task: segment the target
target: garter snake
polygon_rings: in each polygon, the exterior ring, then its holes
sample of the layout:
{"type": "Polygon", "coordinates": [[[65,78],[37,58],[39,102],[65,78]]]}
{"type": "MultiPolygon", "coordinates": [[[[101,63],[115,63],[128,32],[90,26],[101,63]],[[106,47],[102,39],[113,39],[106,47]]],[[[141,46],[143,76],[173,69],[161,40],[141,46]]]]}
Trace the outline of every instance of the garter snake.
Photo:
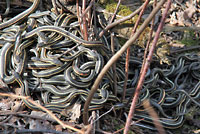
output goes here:
{"type": "Polygon", "coordinates": [[[33,76],[41,78],[39,77],[48,77],[59,73],[60,72],[61,72],[70,66],[70,63],[65,63],[61,66],[50,69],[42,70],[43,71],[32,70],[32,72],[33,76]]]}
{"type": "MultiPolygon", "coordinates": [[[[84,41],[77,24],[77,17],[70,14],[62,14],[57,17],[49,11],[39,12],[30,15],[37,7],[39,0],[35,0],[33,4],[29,9],[15,17],[13,22],[10,20],[4,23],[0,24],[0,29],[4,29],[0,33],[0,46],[2,47],[0,53],[0,77],[5,83],[10,84],[17,81],[22,89],[23,96],[37,96],[35,100],[39,101],[46,108],[55,112],[62,112],[68,108],[76,102],[81,102],[81,104],[85,102],[90,91],[91,85],[103,67],[104,63],[108,61],[111,54],[109,49],[110,45],[106,37],[103,37],[104,41],[84,41]],[[14,26],[10,26],[28,17],[28,22],[23,23],[27,25],[14,26]],[[101,46],[101,51],[97,48],[101,46]],[[28,56],[25,55],[28,50],[28,56]],[[26,28],[26,31],[22,31],[26,28]]],[[[200,69],[199,56],[191,54],[185,54],[179,56],[174,59],[174,65],[164,66],[164,69],[153,65],[154,69],[149,68],[137,105],[136,113],[133,119],[137,120],[143,118],[149,124],[153,123],[152,119],[145,111],[142,105],[143,100],[149,99],[152,106],[156,108],[157,112],[160,117],[160,122],[167,128],[173,129],[181,126],[184,120],[184,115],[188,109],[190,103],[200,106],[198,101],[200,96],[199,88],[200,84],[199,80],[200,76],[199,67],[200,69]]],[[[117,96],[113,95],[113,69],[110,70],[104,78],[98,90],[95,94],[89,107],[89,110],[94,110],[101,109],[109,103],[114,103],[115,110],[122,108],[126,109],[125,101],[119,104],[121,95],[123,91],[123,87],[125,75],[124,70],[124,63],[125,59],[123,55],[116,66],[117,76],[117,96]]],[[[130,69],[127,84],[126,99],[133,95],[142,64],[141,60],[130,57],[130,69]]],[[[23,100],[24,104],[28,107],[34,110],[42,110],[26,100],[23,100]]]]}
{"type": "Polygon", "coordinates": [[[69,38],[75,42],[81,44],[86,47],[96,47],[104,45],[99,41],[86,41],[82,39],[67,31],[59,27],[53,26],[42,26],[40,27],[39,27],[25,34],[24,39],[27,39],[34,36],[35,35],[39,32],[47,31],[52,32],[56,32],[64,36],[69,38]]]}
{"type": "Polygon", "coordinates": [[[27,16],[36,10],[40,2],[40,0],[34,0],[34,1],[31,7],[26,10],[23,12],[19,14],[13,18],[7,21],[0,24],[0,29],[2,29],[6,27],[10,26],[20,21],[21,20],[25,19],[27,16]]]}

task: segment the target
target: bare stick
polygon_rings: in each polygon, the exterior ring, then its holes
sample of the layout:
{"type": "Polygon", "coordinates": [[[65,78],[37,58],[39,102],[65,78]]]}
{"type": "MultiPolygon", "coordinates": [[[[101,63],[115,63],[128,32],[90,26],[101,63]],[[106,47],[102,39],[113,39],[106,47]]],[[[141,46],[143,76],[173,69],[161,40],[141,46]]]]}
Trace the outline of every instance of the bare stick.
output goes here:
{"type": "MultiPolygon", "coordinates": [[[[134,125],[139,122],[145,119],[143,118],[141,119],[140,119],[136,121],[132,121],[131,125],[134,125]]],[[[114,132],[113,134],[119,133],[120,131],[124,130],[125,127],[122,128],[114,132]]]]}
{"type": "Polygon", "coordinates": [[[0,93],[0,96],[5,96],[15,98],[24,99],[30,102],[34,105],[41,109],[42,110],[46,112],[55,120],[64,128],[67,128],[75,131],[79,133],[84,134],[84,132],[83,131],[68,125],[64,123],[59,119],[50,111],[44,107],[40,105],[28,97],[24,96],[19,96],[14,94],[0,93]]]}
{"type": "MultiPolygon", "coordinates": [[[[143,71],[144,63],[146,62],[146,58],[148,57],[146,57],[149,50],[149,47],[152,40],[152,36],[154,27],[155,17],[154,17],[152,21],[151,28],[149,35],[149,38],[145,49],[144,54],[142,66],[140,73],[141,76],[141,72],[143,71]]],[[[157,0],[154,0],[153,8],[154,6],[154,9],[157,3],[157,0]]]]}
{"type": "Polygon", "coordinates": [[[193,50],[197,49],[195,50],[200,49],[200,46],[198,45],[194,45],[196,46],[191,46],[187,47],[174,50],[172,50],[171,49],[170,54],[176,54],[174,53],[178,54],[176,53],[181,53],[185,51],[189,51],[193,50]]]}
{"type": "MultiPolygon", "coordinates": [[[[154,39],[152,43],[151,49],[150,50],[146,61],[144,65],[143,71],[140,76],[136,89],[131,105],[128,116],[125,127],[124,132],[124,134],[127,134],[129,129],[129,127],[131,123],[132,117],[134,113],[135,108],[137,100],[138,100],[138,97],[144,81],[147,70],[149,67],[154,51],[155,47],[159,37],[161,31],[165,22],[166,16],[171,4],[171,0],[168,0],[167,6],[163,15],[160,23],[158,28],[154,39]]],[[[161,3],[158,3],[157,8],[158,6],[161,3]]]]}
{"type": "Polygon", "coordinates": [[[79,0],[76,0],[76,5],[77,15],[78,21],[80,25],[80,30],[82,34],[83,36],[84,34],[81,22],[83,20],[80,18],[79,5],[79,0]]]}
{"type": "Polygon", "coordinates": [[[112,16],[111,21],[110,19],[109,24],[112,23],[115,18],[120,5],[121,1],[122,0],[118,0],[118,3],[114,13],[112,16]]]}
{"type": "MultiPolygon", "coordinates": [[[[88,27],[87,26],[86,15],[84,15],[82,19],[84,21],[81,21],[81,22],[83,26],[83,34],[84,40],[88,40],[88,35],[87,31],[88,27]]],[[[82,14],[85,10],[86,6],[86,0],[82,0],[82,14]]]]}
{"type": "Polygon", "coordinates": [[[92,7],[93,3],[94,0],[91,0],[88,6],[85,10],[84,13],[83,11],[80,17],[82,19],[86,14],[92,7]]]}
{"type": "MultiPolygon", "coordinates": [[[[116,72],[117,74],[116,69],[116,65],[114,62],[112,67],[113,69],[113,73],[114,87],[114,95],[117,96],[117,81],[116,72]]],[[[112,55],[116,54],[115,53],[114,48],[114,33],[111,33],[111,47],[112,55]]]]}
{"type": "Polygon", "coordinates": [[[142,10],[143,4],[142,6],[129,15],[124,17],[123,18],[116,21],[106,26],[105,29],[102,30],[99,35],[101,38],[103,36],[104,32],[108,31],[109,29],[117,25],[118,25],[118,24],[130,19],[140,12],[141,8],[142,10]]]}
{"type": "Polygon", "coordinates": [[[121,48],[115,55],[111,57],[111,58],[107,63],[99,74],[92,87],[90,92],[84,105],[83,118],[83,120],[84,124],[88,124],[88,112],[89,106],[93,97],[95,92],[96,92],[99,85],[102,79],[106,73],[109,69],[117,60],[126,50],[139,36],[148,25],[149,23],[155,15],[160,9],[160,7],[164,4],[165,0],[161,0],[158,4],[157,7],[155,7],[151,13],[141,26],[138,30],[134,35],[134,36],[129,39],[121,48]]]}
{"type": "Polygon", "coordinates": [[[151,117],[153,121],[155,126],[157,129],[159,133],[160,134],[165,134],[165,131],[162,125],[159,121],[159,118],[157,114],[153,108],[150,104],[149,100],[145,100],[144,102],[143,100],[143,105],[145,109],[151,117]]]}
{"type": "MultiPolygon", "coordinates": [[[[127,50],[126,60],[125,67],[125,78],[123,92],[122,100],[121,100],[123,103],[124,98],[125,100],[126,90],[128,77],[129,65],[130,49],[130,47],[128,47],[127,50]]],[[[132,37],[136,31],[137,28],[144,12],[149,2],[149,0],[146,0],[142,9],[135,24],[131,34],[132,37]]]]}

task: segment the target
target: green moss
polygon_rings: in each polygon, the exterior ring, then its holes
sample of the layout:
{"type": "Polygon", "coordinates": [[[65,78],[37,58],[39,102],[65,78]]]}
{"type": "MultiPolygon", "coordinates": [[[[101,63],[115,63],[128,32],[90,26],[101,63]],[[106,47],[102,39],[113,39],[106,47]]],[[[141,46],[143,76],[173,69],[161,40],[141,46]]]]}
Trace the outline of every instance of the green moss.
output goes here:
{"type": "MultiPolygon", "coordinates": [[[[129,9],[130,8],[124,5],[120,5],[118,10],[117,15],[123,16],[127,16],[131,14],[133,12],[129,9]]],[[[114,13],[116,9],[117,5],[117,3],[113,0],[108,0],[110,1],[106,4],[105,9],[109,12],[110,12],[114,13]]],[[[138,16],[137,15],[131,19],[124,22],[125,23],[129,23],[133,24],[136,20],[136,19],[138,16]]]]}
{"type": "MultiPolygon", "coordinates": [[[[135,15],[134,17],[124,22],[119,24],[119,25],[114,28],[116,28],[122,31],[118,32],[116,33],[119,33],[124,36],[129,38],[131,34],[132,30],[133,27],[135,23],[138,18],[138,15],[135,15]],[[123,31],[123,27],[125,27],[130,28],[126,31],[123,31]]],[[[117,2],[114,0],[100,0],[100,3],[106,6],[103,7],[109,12],[112,13],[116,12],[115,11],[117,6],[117,2]]],[[[140,47],[144,47],[144,45],[148,39],[149,37],[148,33],[150,32],[150,28],[148,27],[147,27],[140,36],[137,41],[137,45],[142,46],[140,47]]],[[[124,5],[120,5],[118,10],[117,15],[121,16],[124,17],[122,16],[127,16],[131,14],[132,12],[129,7],[124,5]]],[[[120,44],[123,45],[126,41],[125,39],[123,40],[120,39],[120,44]]],[[[140,25],[140,23],[138,27],[139,29],[140,25]]],[[[120,19],[118,16],[117,19],[120,19]]],[[[142,22],[141,20],[140,22],[142,22]]]]}
{"type": "Polygon", "coordinates": [[[195,36],[195,32],[193,31],[184,31],[184,35],[181,41],[179,41],[183,44],[187,45],[188,46],[197,45],[199,43],[199,39],[195,36]]]}

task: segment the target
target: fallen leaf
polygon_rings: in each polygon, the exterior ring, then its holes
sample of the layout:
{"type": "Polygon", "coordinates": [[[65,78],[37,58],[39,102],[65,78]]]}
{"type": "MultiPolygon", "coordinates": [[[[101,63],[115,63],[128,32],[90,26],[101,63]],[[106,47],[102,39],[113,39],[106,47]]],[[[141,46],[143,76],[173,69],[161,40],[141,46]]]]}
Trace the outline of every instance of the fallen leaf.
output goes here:
{"type": "Polygon", "coordinates": [[[9,97],[8,99],[2,99],[0,102],[0,110],[5,111],[11,109],[12,103],[14,102],[10,101],[9,97]]]}
{"type": "Polygon", "coordinates": [[[19,109],[21,105],[21,101],[15,101],[14,100],[13,105],[11,108],[12,111],[18,111],[18,109],[19,109]]]}
{"type": "Polygon", "coordinates": [[[196,11],[197,9],[193,3],[194,2],[188,2],[190,1],[186,2],[186,5],[188,5],[188,7],[184,12],[183,16],[185,20],[190,19],[191,19],[193,15],[196,11]]]}
{"type": "Polygon", "coordinates": [[[193,131],[195,134],[199,134],[200,133],[200,129],[193,131]]]}
{"type": "Polygon", "coordinates": [[[81,104],[75,103],[72,108],[66,111],[66,115],[69,117],[70,121],[68,122],[75,122],[79,119],[81,112],[81,104]]]}
{"type": "Polygon", "coordinates": [[[42,117],[45,118],[54,119],[50,117],[52,116],[48,116],[50,115],[46,113],[41,111],[33,111],[32,110],[31,115],[42,117]]]}
{"type": "Polygon", "coordinates": [[[56,125],[55,128],[56,131],[62,131],[62,126],[60,125],[56,125]]]}
{"type": "MultiPolygon", "coordinates": [[[[46,120],[33,119],[29,119],[29,129],[54,129],[53,125],[48,121],[46,120]]],[[[48,114],[40,111],[33,111],[32,110],[31,115],[36,116],[37,116],[45,118],[50,118],[48,114]]]]}

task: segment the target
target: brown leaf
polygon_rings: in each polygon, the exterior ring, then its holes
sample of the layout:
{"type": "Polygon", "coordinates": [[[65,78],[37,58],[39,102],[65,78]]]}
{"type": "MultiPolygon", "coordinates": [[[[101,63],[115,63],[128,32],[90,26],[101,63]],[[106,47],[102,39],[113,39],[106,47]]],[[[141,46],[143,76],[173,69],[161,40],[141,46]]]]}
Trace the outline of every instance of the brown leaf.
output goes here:
{"type": "MultiPolygon", "coordinates": [[[[54,129],[53,125],[48,121],[44,120],[34,119],[30,119],[29,122],[29,129],[54,129]]],[[[36,116],[50,118],[48,114],[40,111],[33,111],[32,110],[31,115],[36,116]]]]}
{"type": "Polygon", "coordinates": [[[62,126],[60,125],[56,125],[55,128],[56,131],[62,131],[62,126]]]}
{"type": "Polygon", "coordinates": [[[81,112],[80,108],[81,110],[81,104],[75,103],[72,108],[66,111],[66,114],[69,116],[70,122],[76,122],[77,120],[78,119],[79,119],[81,112]]]}
{"type": "Polygon", "coordinates": [[[18,95],[22,95],[22,89],[20,88],[14,88],[15,94],[18,95]]]}
{"type": "Polygon", "coordinates": [[[18,111],[18,109],[19,109],[21,105],[21,101],[15,101],[14,100],[13,105],[11,108],[12,111],[18,111]]]}
{"type": "Polygon", "coordinates": [[[0,102],[0,110],[5,111],[11,109],[12,103],[14,102],[10,101],[9,97],[8,99],[2,99],[0,102]]]}
{"type": "Polygon", "coordinates": [[[186,5],[188,5],[188,7],[184,12],[183,16],[185,20],[190,19],[191,19],[193,15],[196,11],[197,9],[193,3],[188,1],[187,3],[186,1],[186,5]]]}
{"type": "Polygon", "coordinates": [[[48,116],[50,115],[41,111],[33,111],[32,110],[31,115],[36,116],[42,117],[45,118],[49,118],[54,119],[50,117],[52,116],[48,116]]]}

